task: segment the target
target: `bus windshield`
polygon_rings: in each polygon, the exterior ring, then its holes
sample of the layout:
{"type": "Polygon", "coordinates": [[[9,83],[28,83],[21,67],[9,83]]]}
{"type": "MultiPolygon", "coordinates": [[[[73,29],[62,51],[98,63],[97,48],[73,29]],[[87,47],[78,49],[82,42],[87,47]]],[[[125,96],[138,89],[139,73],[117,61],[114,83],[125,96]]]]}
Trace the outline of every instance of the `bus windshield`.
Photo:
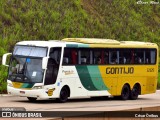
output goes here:
{"type": "Polygon", "coordinates": [[[31,58],[16,56],[14,56],[11,61],[11,63],[9,69],[9,79],[14,82],[25,82],[38,83],[42,82],[43,78],[44,69],[43,71],[42,68],[42,58],[31,58]]]}
{"type": "Polygon", "coordinates": [[[42,68],[42,58],[47,56],[47,48],[43,47],[31,46],[15,46],[13,53],[13,55],[10,63],[9,72],[9,80],[16,82],[24,82],[37,83],[41,83],[43,79],[44,70],[42,68]]]}
{"type": "Polygon", "coordinates": [[[29,46],[22,46],[18,45],[16,46],[15,47],[13,53],[13,55],[30,56],[35,57],[46,57],[47,53],[47,48],[45,47],[29,46]]]}

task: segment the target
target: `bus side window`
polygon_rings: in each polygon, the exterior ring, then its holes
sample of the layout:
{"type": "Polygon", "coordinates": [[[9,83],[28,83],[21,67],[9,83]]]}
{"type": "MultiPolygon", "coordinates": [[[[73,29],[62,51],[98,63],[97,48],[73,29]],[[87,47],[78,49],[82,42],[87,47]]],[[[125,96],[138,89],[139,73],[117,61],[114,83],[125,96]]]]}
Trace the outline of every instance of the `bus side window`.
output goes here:
{"type": "Polygon", "coordinates": [[[104,64],[109,64],[109,52],[108,51],[104,51],[104,64]]]}
{"type": "Polygon", "coordinates": [[[95,49],[93,55],[93,63],[96,64],[102,64],[102,63],[103,59],[102,61],[103,58],[101,50],[95,49]]]}
{"type": "Polygon", "coordinates": [[[80,50],[79,51],[79,58],[78,56],[79,60],[79,64],[90,64],[90,50],[88,49],[82,49],[80,50]]]}
{"type": "Polygon", "coordinates": [[[72,49],[71,51],[72,63],[73,64],[77,64],[77,55],[78,55],[76,50],[72,49]]]}
{"type": "Polygon", "coordinates": [[[64,48],[63,61],[63,65],[66,65],[71,64],[71,50],[68,48],[64,48]]]}
{"type": "Polygon", "coordinates": [[[61,63],[60,62],[61,52],[61,48],[51,48],[50,51],[50,55],[49,53],[50,58],[52,58],[56,63],[57,64],[61,63]]]}
{"type": "Polygon", "coordinates": [[[109,64],[119,64],[119,51],[115,50],[110,50],[109,53],[109,64]]]}
{"type": "Polygon", "coordinates": [[[151,64],[155,64],[156,62],[156,51],[155,50],[151,50],[150,52],[151,56],[150,54],[151,60],[151,64]]]}
{"type": "Polygon", "coordinates": [[[123,49],[121,50],[120,50],[119,63],[120,64],[125,64],[126,62],[125,54],[123,49]]]}
{"type": "Polygon", "coordinates": [[[151,62],[151,57],[150,50],[145,50],[145,64],[150,64],[151,62]]]}
{"type": "Polygon", "coordinates": [[[86,64],[87,62],[87,58],[84,56],[82,56],[81,59],[81,64],[86,64]]]}
{"type": "Polygon", "coordinates": [[[63,57],[63,64],[68,64],[69,62],[69,61],[68,57],[63,57]]]}
{"type": "Polygon", "coordinates": [[[145,60],[146,64],[155,64],[156,62],[156,50],[152,49],[148,49],[150,50],[146,50],[146,62],[145,60]]]}
{"type": "Polygon", "coordinates": [[[119,62],[121,64],[133,64],[133,59],[132,61],[133,57],[133,53],[132,55],[133,50],[129,49],[120,49],[120,53],[119,62]]]}
{"type": "Polygon", "coordinates": [[[134,53],[135,61],[134,59],[135,63],[136,64],[144,64],[144,49],[136,49],[134,53]]]}

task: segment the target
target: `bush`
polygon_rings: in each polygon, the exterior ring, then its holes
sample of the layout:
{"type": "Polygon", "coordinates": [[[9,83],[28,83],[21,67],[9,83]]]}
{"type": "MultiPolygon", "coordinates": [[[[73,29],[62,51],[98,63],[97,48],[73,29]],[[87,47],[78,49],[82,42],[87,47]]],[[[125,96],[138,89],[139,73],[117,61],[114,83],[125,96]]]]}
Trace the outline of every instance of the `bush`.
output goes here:
{"type": "Polygon", "coordinates": [[[7,82],[7,68],[1,65],[0,66],[0,94],[5,93],[6,93],[7,84],[6,80],[7,82]]]}

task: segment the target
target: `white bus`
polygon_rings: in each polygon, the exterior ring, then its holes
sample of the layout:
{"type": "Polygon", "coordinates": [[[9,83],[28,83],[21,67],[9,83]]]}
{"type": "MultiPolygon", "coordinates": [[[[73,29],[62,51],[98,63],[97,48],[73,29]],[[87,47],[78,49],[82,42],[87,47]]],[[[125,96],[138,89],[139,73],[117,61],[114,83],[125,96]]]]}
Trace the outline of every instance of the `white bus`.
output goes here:
{"type": "Polygon", "coordinates": [[[124,41],[120,41],[105,39],[67,38],[60,41],[51,40],[49,41],[26,41],[18,42],[15,46],[13,52],[4,54],[3,57],[2,64],[9,67],[8,77],[7,84],[7,88],[8,94],[27,97],[30,101],[34,101],[38,98],[55,98],[61,102],[66,102],[68,98],[84,97],[107,96],[120,96],[124,100],[130,99],[134,100],[137,99],[138,95],[143,94],[154,93],[156,90],[158,74],[158,46],[154,43],[144,42],[124,41]],[[7,56],[11,54],[10,61],[9,65],[6,64],[7,56]]]}

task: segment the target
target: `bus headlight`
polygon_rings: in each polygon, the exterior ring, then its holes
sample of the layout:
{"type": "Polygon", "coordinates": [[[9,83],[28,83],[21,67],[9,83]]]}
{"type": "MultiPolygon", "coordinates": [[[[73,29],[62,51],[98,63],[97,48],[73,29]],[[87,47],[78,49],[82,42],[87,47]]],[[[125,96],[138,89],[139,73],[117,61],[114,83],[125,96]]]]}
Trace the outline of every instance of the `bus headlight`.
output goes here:
{"type": "Polygon", "coordinates": [[[12,83],[10,83],[6,84],[10,87],[13,87],[12,83]]]}
{"type": "Polygon", "coordinates": [[[33,89],[42,89],[44,87],[42,86],[34,86],[33,89]]]}

